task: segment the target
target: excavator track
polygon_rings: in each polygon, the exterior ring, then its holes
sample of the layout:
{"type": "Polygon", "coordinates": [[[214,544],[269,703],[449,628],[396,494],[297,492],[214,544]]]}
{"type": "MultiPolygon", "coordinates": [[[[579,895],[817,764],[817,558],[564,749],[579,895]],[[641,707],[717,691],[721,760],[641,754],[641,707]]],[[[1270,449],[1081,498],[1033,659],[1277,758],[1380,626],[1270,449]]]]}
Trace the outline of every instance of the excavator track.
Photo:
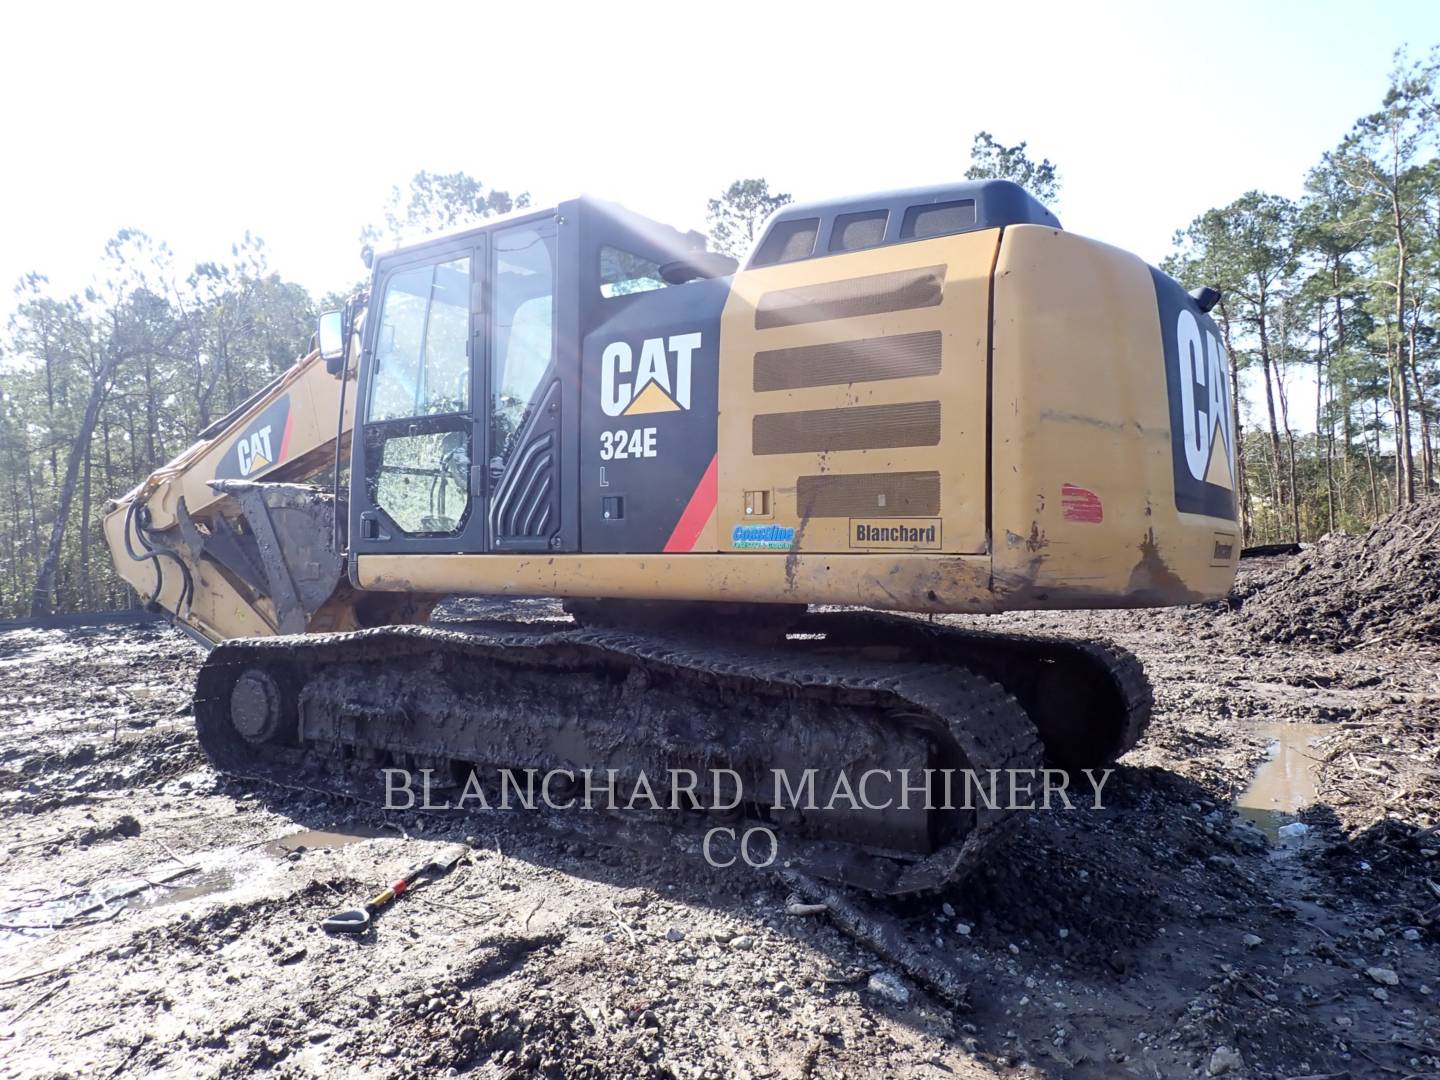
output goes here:
{"type": "Polygon", "coordinates": [[[1069,771],[1105,768],[1135,746],[1147,730],[1153,710],[1152,688],[1140,662],[1131,652],[1108,642],[1039,634],[997,633],[901,615],[867,611],[817,611],[806,615],[792,627],[797,632],[822,636],[829,647],[856,650],[912,661],[961,664],[1006,688],[1018,701],[1039,731],[1049,764],[1069,771]]]}
{"type": "MultiPolygon", "coordinates": [[[[983,633],[864,611],[804,614],[787,635],[749,642],[558,622],[391,626],[352,633],[237,640],[216,646],[199,674],[195,705],[201,745],[222,770],[289,787],[311,789],[387,805],[383,769],[429,770],[438,780],[432,800],[450,802],[480,777],[559,774],[563,798],[568,773],[615,771],[621,798],[600,813],[540,807],[526,818],[551,833],[704,858],[706,836],[712,829],[765,827],[774,844],[772,864],[889,896],[940,888],[971,873],[1022,824],[1023,813],[1004,808],[1004,777],[1053,764],[1071,768],[1102,766],[1135,743],[1149,715],[1149,690],[1137,662],[1121,649],[1057,639],[983,633]],[[892,779],[901,769],[917,779],[929,767],[963,777],[1001,777],[1000,806],[952,782],[934,811],[892,779]],[[676,796],[654,781],[687,770],[703,777],[727,769],[737,778],[725,791],[704,789],[710,800],[676,796]],[[882,809],[858,809],[837,792],[873,770],[886,776],[868,794],[882,809]],[[655,794],[635,800],[641,775],[655,794]],[[813,797],[804,800],[806,770],[813,770],[813,797]],[[783,798],[774,783],[777,770],[786,778],[783,798]]],[[[499,805],[492,781],[489,798],[470,798],[469,809],[499,805]]]]}

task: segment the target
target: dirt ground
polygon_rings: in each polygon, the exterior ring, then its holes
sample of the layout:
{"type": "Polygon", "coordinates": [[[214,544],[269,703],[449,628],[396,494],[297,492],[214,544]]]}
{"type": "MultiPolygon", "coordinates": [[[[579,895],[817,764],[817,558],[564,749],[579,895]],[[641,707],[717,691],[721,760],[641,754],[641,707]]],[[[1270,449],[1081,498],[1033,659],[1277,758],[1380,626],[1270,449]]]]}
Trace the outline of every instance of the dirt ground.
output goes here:
{"type": "Polygon", "coordinates": [[[164,624],[0,631],[0,1073],[9,1076],[163,1076],[788,1077],[1440,1077],[1440,649],[1429,634],[1306,632],[1304,603],[1284,595],[1309,554],[1246,564],[1232,603],[1146,612],[1015,615],[985,625],[1109,638],[1140,656],[1156,688],[1155,723],[1108,784],[1104,810],[1036,812],[988,871],[943,894],[877,906],[921,950],[953,959],[971,983],[965,1009],[940,1000],[817,915],[787,915],[787,890],[773,877],[736,871],[704,873],[617,851],[533,836],[515,811],[446,818],[382,813],[322,796],[224,780],[208,767],[194,740],[187,705],[201,652],[164,624]],[[316,925],[336,908],[354,906],[409,865],[468,837],[470,853],[455,871],[394,904],[362,938],[330,937],[316,925]],[[1306,835],[1271,841],[1280,817],[1265,806],[1275,794],[1299,799],[1306,835]],[[1262,789],[1241,798],[1260,768],[1262,789]]]}

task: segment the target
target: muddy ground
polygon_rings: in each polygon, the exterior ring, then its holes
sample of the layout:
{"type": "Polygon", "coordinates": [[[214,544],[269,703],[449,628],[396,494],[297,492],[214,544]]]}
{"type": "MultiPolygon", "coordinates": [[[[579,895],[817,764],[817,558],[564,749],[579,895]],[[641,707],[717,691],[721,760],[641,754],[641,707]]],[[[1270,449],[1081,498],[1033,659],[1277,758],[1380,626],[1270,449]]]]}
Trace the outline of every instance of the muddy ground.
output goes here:
{"type": "Polygon", "coordinates": [[[940,895],[878,907],[918,948],[953,959],[970,981],[966,1008],[941,1000],[816,915],[786,915],[787,890],[773,878],[734,871],[715,873],[527,833],[523,813],[494,811],[460,821],[376,812],[318,795],[225,780],[209,769],[194,740],[187,705],[201,652],[164,624],[0,631],[0,1071],[5,1075],[632,1077],[1419,1077],[1440,1075],[1440,649],[1417,635],[1381,633],[1337,652],[1335,633],[1274,633],[1274,612],[1256,620],[1240,608],[1289,581],[1301,556],[1246,565],[1234,604],[1146,612],[1015,615],[985,625],[1111,638],[1143,659],[1157,692],[1154,725],[1107,785],[1104,810],[1035,812],[988,872],[940,895]],[[361,938],[328,937],[316,924],[336,908],[352,906],[411,864],[468,837],[470,854],[454,872],[400,900],[361,938]],[[1268,838],[1293,818],[1267,812],[1270,799],[1303,801],[1304,837],[1268,838]],[[1234,808],[1261,768],[1256,810],[1234,808]]]}

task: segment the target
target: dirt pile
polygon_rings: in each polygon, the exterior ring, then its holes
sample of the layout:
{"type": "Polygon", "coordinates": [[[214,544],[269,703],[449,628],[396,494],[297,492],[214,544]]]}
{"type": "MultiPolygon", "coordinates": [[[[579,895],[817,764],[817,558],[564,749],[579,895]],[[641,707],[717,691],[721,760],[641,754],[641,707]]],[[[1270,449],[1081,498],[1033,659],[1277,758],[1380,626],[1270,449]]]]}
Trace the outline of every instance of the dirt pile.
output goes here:
{"type": "Polygon", "coordinates": [[[1377,640],[1440,643],[1440,496],[1394,511],[1363,536],[1335,535],[1326,537],[1297,557],[1275,560],[1271,566],[1243,575],[1233,595],[1240,605],[1234,624],[1262,640],[1275,643],[1307,642],[1341,650],[1377,640]]]}

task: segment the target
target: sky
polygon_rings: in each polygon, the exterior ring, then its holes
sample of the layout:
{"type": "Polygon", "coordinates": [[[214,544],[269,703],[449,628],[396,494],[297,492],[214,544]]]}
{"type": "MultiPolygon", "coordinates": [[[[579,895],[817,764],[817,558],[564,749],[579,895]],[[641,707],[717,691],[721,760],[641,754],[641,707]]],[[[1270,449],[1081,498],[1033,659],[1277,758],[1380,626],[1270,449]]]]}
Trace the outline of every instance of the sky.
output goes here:
{"type": "Polygon", "coordinates": [[[307,2],[84,4],[52,0],[8,6],[0,17],[0,135],[8,149],[0,176],[0,312],[20,274],[40,270],[65,291],[84,287],[108,237],[127,226],[167,241],[182,262],[221,257],[247,228],[267,240],[272,268],[319,294],[360,279],[359,228],[380,218],[386,194],[419,170],[467,172],[493,187],[530,192],[536,206],[588,191],[676,226],[704,229],[705,201],[739,177],[762,176],[800,200],[949,181],[963,176],[973,135],[982,129],[1058,163],[1064,186],[1056,209],[1066,227],[1160,261],[1177,227],[1254,187],[1298,197],[1306,170],[1381,98],[1394,49],[1408,43],[1413,54],[1440,42],[1440,3],[1401,0],[1207,3],[789,3],[785,2],[542,4],[307,2]]]}

